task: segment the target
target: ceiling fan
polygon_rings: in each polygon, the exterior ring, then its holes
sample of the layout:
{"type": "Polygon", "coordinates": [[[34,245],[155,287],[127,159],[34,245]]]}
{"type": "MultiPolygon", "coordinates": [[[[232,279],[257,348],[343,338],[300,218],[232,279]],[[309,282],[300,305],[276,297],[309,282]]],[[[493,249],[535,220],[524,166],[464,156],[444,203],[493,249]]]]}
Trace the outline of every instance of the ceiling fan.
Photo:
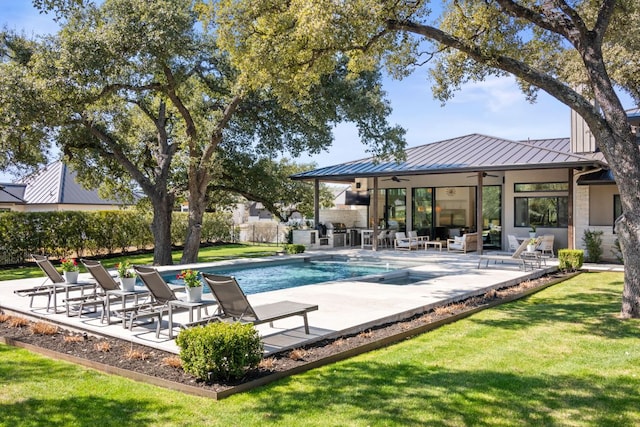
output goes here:
{"type": "MultiPolygon", "coordinates": [[[[497,175],[490,174],[486,172],[482,172],[482,176],[483,178],[490,177],[500,177],[497,175]]],[[[477,177],[477,174],[473,175],[470,175],[466,177],[468,178],[473,178],[477,177]]]]}
{"type": "Polygon", "coordinates": [[[400,177],[393,175],[395,176],[393,176],[389,178],[381,180],[384,181],[388,181],[399,182],[397,183],[404,181],[409,181],[409,179],[405,178],[398,178],[400,177]]]}

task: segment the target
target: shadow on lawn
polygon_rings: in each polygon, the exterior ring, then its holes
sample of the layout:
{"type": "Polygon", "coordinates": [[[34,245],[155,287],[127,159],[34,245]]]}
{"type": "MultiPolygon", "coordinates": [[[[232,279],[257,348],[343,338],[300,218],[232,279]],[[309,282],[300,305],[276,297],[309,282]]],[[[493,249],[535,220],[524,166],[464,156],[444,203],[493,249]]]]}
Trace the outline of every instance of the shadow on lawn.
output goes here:
{"type": "Polygon", "coordinates": [[[116,395],[117,391],[105,389],[114,383],[101,381],[102,374],[95,371],[86,371],[67,364],[62,364],[57,361],[30,354],[26,351],[8,346],[0,345],[0,384],[30,383],[37,384],[41,378],[47,377],[57,379],[50,386],[61,388],[52,390],[56,393],[54,398],[30,398],[7,404],[0,404],[0,426],[20,426],[24,425],[37,426],[114,426],[121,427],[125,425],[148,426],[162,424],[162,415],[170,409],[148,398],[107,398],[103,395],[116,395]]]}
{"type": "Polygon", "coordinates": [[[154,402],[144,399],[131,399],[127,401],[105,398],[94,395],[79,397],[70,392],[67,397],[51,399],[39,399],[33,398],[10,404],[0,404],[0,424],[10,426],[28,425],[39,426],[66,426],[70,425],[91,427],[100,426],[114,426],[121,427],[126,425],[149,426],[162,424],[162,416],[163,410],[154,402]]]}
{"type": "Polygon", "coordinates": [[[614,281],[599,283],[585,291],[581,289],[580,275],[569,281],[555,285],[552,289],[530,296],[526,299],[504,305],[494,309],[502,312],[504,317],[487,319],[480,316],[473,317],[468,320],[479,324],[506,329],[517,330],[552,322],[573,325],[580,324],[585,333],[612,339],[617,339],[637,337],[640,324],[637,320],[623,320],[618,317],[621,308],[622,288],[622,282],[614,281]]]}
{"type": "Polygon", "coordinates": [[[272,421],[296,415],[321,416],[327,413],[327,408],[335,408],[337,418],[328,420],[328,424],[335,425],[350,421],[339,418],[340,412],[355,414],[362,425],[422,425],[439,426],[462,425],[560,425],[576,424],[619,426],[635,425],[640,414],[640,379],[633,381],[620,378],[609,380],[600,377],[551,375],[529,376],[490,370],[458,370],[413,364],[346,361],[332,368],[309,372],[302,379],[303,386],[294,385],[300,378],[290,378],[264,392],[256,391],[251,393],[262,394],[254,400],[261,405],[256,407],[272,421]]]}

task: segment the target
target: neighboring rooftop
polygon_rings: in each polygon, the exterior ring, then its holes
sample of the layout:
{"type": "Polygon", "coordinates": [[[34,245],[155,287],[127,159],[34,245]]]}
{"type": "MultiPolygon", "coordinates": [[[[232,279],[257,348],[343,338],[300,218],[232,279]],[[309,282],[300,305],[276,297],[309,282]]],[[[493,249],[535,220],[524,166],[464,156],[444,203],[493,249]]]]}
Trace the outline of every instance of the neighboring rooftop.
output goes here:
{"type": "Polygon", "coordinates": [[[0,203],[4,203],[25,204],[24,195],[26,187],[25,184],[4,183],[0,185],[0,203]]]}
{"type": "Polygon", "coordinates": [[[27,204],[71,204],[94,205],[119,205],[123,203],[116,200],[107,200],[100,198],[96,190],[88,190],[83,188],[80,184],[76,182],[76,173],[68,168],[68,166],[61,161],[56,161],[24,179],[21,184],[26,186],[25,192],[23,197],[27,204]]]}

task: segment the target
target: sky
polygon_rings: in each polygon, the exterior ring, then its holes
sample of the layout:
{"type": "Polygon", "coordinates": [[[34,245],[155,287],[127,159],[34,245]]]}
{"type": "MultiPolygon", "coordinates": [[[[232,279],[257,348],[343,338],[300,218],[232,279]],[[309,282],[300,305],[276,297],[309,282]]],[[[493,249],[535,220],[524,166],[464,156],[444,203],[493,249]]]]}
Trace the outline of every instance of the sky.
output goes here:
{"type": "MultiPolygon", "coordinates": [[[[568,137],[570,132],[570,109],[545,93],[540,92],[536,103],[530,104],[518,88],[513,78],[490,78],[484,82],[467,84],[444,106],[433,98],[427,68],[418,68],[410,77],[398,81],[385,77],[382,83],[393,111],[389,118],[390,124],[399,125],[407,131],[405,137],[408,147],[412,147],[474,133],[516,140],[568,137]]],[[[0,0],[0,25],[7,28],[23,31],[28,35],[55,32],[57,27],[50,15],[40,14],[28,0],[0,0]]],[[[295,162],[306,163],[314,162],[319,166],[327,166],[368,157],[365,146],[360,142],[355,125],[341,124],[334,129],[334,144],[321,154],[296,158],[295,162]]],[[[0,181],[10,181],[11,177],[0,174],[0,181]]],[[[633,107],[629,100],[623,101],[625,108],[633,107]]]]}

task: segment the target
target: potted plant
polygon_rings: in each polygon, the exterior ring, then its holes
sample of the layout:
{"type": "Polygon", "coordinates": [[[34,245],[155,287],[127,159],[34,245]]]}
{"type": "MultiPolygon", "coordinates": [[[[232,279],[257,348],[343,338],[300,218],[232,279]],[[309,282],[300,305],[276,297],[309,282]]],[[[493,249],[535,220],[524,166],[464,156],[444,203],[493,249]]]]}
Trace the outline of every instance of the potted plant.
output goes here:
{"type": "Polygon", "coordinates": [[[535,252],[536,244],[537,242],[535,238],[531,238],[528,243],[527,246],[527,252],[535,252]]]}
{"type": "Polygon", "coordinates": [[[531,238],[535,238],[536,236],[536,226],[532,224],[530,226],[529,237],[531,238]]]}
{"type": "Polygon", "coordinates": [[[202,295],[203,285],[199,277],[200,272],[189,269],[187,270],[182,270],[181,274],[177,275],[177,279],[181,279],[184,281],[185,287],[187,294],[187,301],[192,302],[200,302],[202,299],[202,295]]]}
{"type": "Polygon", "coordinates": [[[79,271],[79,268],[76,259],[72,259],[63,258],[61,261],[61,266],[65,280],[68,283],[74,284],[77,283],[79,271]]]}
{"type": "Polygon", "coordinates": [[[116,265],[116,266],[121,283],[123,291],[132,291],[135,289],[136,275],[131,266],[128,260],[126,260],[116,265]]]}

